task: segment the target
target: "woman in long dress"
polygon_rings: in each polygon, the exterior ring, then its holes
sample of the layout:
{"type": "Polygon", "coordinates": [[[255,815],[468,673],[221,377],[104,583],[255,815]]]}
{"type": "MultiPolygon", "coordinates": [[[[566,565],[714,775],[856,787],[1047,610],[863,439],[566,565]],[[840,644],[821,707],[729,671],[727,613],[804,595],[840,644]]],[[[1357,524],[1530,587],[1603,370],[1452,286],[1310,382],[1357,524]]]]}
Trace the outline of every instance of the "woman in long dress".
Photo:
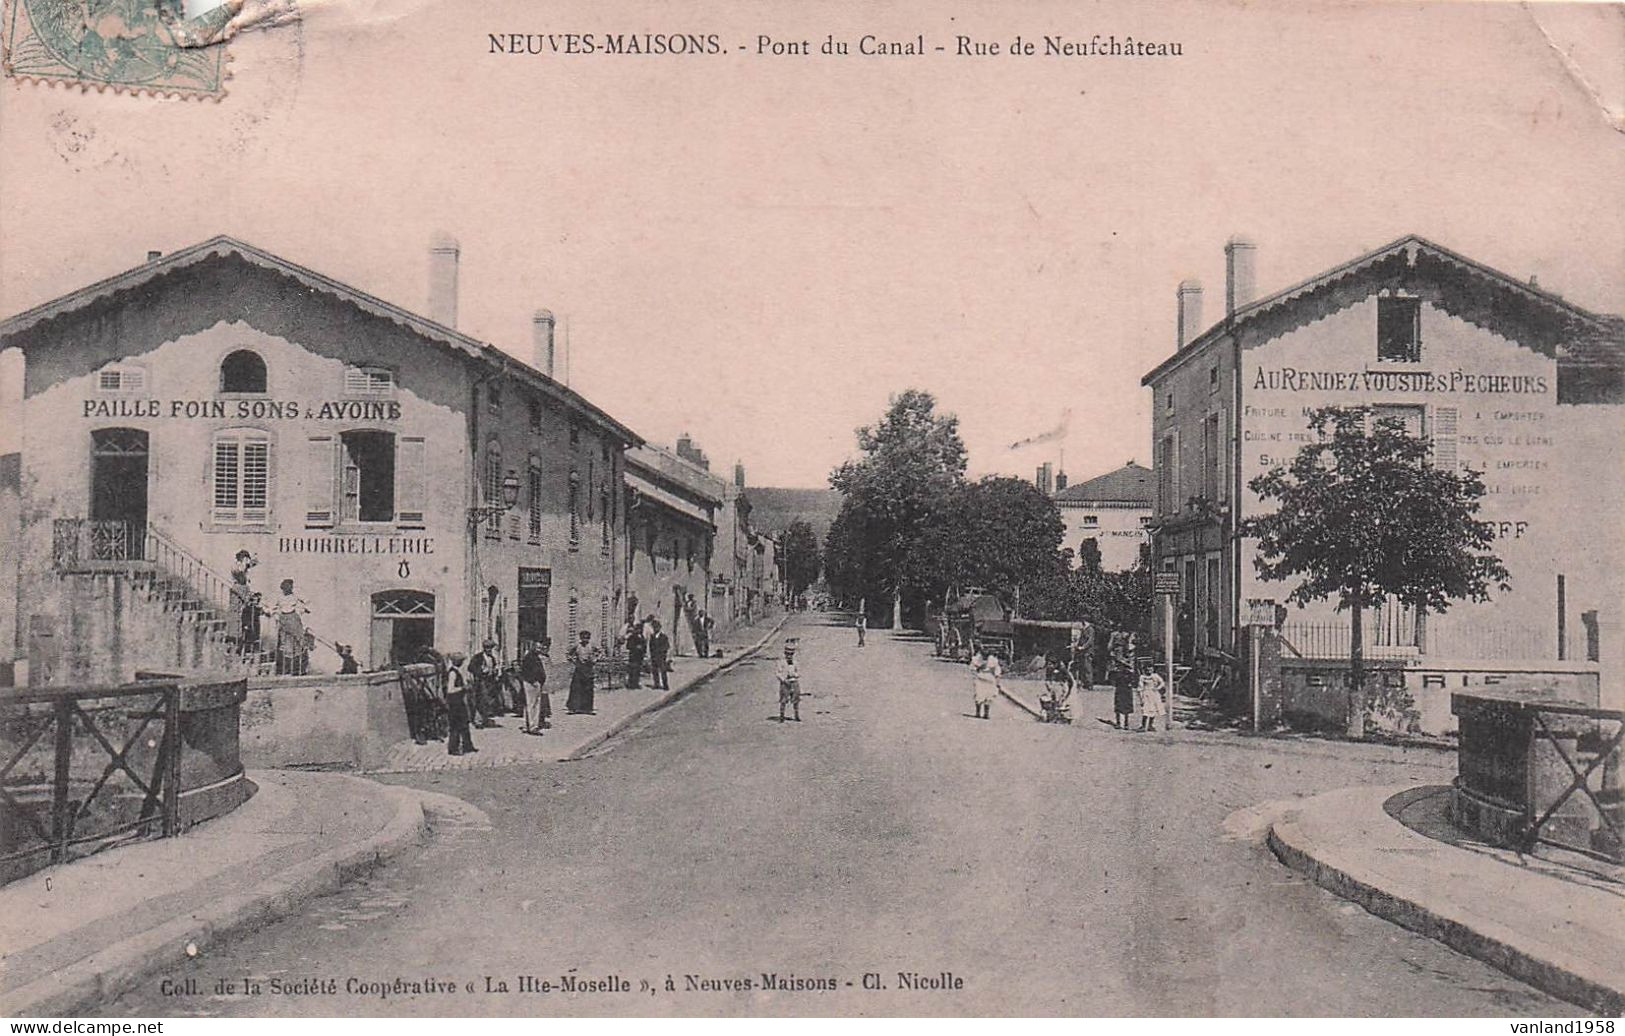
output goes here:
{"type": "Polygon", "coordinates": [[[1108,680],[1114,689],[1114,728],[1129,729],[1130,717],[1135,708],[1136,676],[1131,635],[1125,631],[1114,631],[1108,641],[1108,680]]]}
{"type": "Polygon", "coordinates": [[[294,580],[285,578],[280,585],[281,595],[273,604],[270,611],[275,620],[277,639],[276,672],[285,675],[304,675],[308,667],[308,644],[305,630],[301,616],[309,613],[308,605],[294,593],[294,580]]]}

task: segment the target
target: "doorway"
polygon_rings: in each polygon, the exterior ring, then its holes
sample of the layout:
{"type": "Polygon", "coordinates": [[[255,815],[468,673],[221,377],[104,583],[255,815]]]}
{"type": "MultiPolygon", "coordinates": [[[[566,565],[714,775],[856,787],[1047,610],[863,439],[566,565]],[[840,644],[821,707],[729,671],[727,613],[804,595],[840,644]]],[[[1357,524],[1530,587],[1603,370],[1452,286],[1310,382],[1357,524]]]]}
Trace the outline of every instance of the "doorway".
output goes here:
{"type": "Polygon", "coordinates": [[[433,648],[435,629],[435,599],[432,593],[409,590],[390,590],[373,594],[370,657],[370,668],[379,669],[412,663],[420,660],[426,648],[433,648]]]}
{"type": "Polygon", "coordinates": [[[114,428],[93,430],[92,435],[90,517],[96,524],[92,538],[94,560],[141,560],[144,555],[148,509],[149,451],[147,432],[137,429],[114,428]]]}

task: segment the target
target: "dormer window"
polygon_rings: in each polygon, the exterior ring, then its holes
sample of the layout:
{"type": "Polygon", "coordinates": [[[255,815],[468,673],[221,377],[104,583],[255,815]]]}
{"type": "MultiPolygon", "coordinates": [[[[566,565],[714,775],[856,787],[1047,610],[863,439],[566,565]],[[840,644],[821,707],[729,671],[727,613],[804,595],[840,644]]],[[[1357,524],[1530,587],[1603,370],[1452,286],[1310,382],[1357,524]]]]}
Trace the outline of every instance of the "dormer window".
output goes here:
{"type": "Polygon", "coordinates": [[[379,397],[392,395],[396,387],[394,371],[386,368],[366,366],[350,366],[345,368],[344,379],[344,394],[351,396],[362,396],[379,397]]]}
{"type": "Polygon", "coordinates": [[[1415,363],[1421,360],[1420,323],[1420,298],[1399,296],[1378,297],[1378,361],[1415,363]]]}
{"type": "Polygon", "coordinates": [[[257,353],[246,349],[232,352],[223,359],[220,369],[220,392],[227,393],[262,394],[267,391],[267,368],[265,362],[257,353]]]}
{"type": "Polygon", "coordinates": [[[146,386],[146,371],[142,368],[129,365],[112,365],[97,372],[97,391],[109,393],[134,392],[143,390],[146,386]]]}

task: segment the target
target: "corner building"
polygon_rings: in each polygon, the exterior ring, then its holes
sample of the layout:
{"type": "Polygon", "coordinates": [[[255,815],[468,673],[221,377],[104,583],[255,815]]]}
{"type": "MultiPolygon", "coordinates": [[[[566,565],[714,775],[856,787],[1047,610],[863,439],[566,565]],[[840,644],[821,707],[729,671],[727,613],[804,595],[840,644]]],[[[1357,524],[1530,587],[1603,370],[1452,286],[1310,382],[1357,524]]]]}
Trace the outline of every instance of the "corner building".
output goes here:
{"type": "MultiPolygon", "coordinates": [[[[1625,433],[1625,320],[1588,311],[1538,287],[1411,235],[1266,298],[1254,298],[1253,244],[1237,238],[1227,246],[1225,317],[1203,328],[1200,285],[1187,281],[1179,287],[1179,348],[1142,380],[1152,392],[1155,487],[1154,557],[1157,568],[1182,577],[1175,650],[1187,658],[1211,649],[1233,651],[1248,601],[1283,601],[1293,584],[1258,579],[1254,543],[1235,536],[1239,522],[1266,509],[1247,482],[1271,467],[1287,463],[1311,437],[1306,414],[1323,406],[1364,406],[1432,439],[1435,465],[1481,471],[1488,490],[1479,514],[1495,531],[1494,548],[1510,570],[1512,588],[1484,604],[1459,602],[1443,614],[1420,615],[1394,601],[1366,616],[1367,651],[1415,673],[1414,686],[1442,692],[1506,679],[1508,671],[1601,673],[1603,696],[1617,695],[1625,661],[1620,620],[1625,561],[1619,517],[1625,498],[1620,459],[1625,433]]],[[[1347,617],[1326,604],[1289,611],[1281,631],[1301,657],[1347,658],[1347,617]]],[[[1447,695],[1424,708],[1449,712],[1447,695]]]]}
{"type": "MultiPolygon", "coordinates": [[[[430,254],[430,317],[420,316],[239,241],[220,236],[48,302],[0,323],[0,344],[25,356],[19,489],[18,634],[32,683],[130,679],[140,669],[265,671],[264,655],[246,650],[229,574],[238,550],[257,556],[250,587],[272,602],[285,578],[309,607],[310,671],[334,670],[333,643],[351,644],[363,669],[416,657],[423,646],[463,650],[490,635],[511,658],[523,637],[563,643],[580,627],[606,638],[624,586],[623,454],[638,436],[550,375],[553,320],[544,310],[535,316],[534,366],[456,330],[456,244],[440,240],[430,254]]],[[[261,646],[275,637],[267,618],[261,646]]]]}

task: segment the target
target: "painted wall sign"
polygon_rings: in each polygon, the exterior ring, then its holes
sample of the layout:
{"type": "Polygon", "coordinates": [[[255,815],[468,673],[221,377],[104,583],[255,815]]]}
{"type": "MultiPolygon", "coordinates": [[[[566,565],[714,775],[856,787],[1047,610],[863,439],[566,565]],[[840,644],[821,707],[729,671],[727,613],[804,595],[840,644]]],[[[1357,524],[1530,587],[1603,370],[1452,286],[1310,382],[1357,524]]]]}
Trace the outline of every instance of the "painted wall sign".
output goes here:
{"type": "Polygon", "coordinates": [[[297,554],[352,554],[425,555],[435,553],[434,537],[413,537],[345,534],[334,534],[326,536],[278,537],[277,550],[282,553],[297,554]]]}
{"type": "Polygon", "coordinates": [[[82,418],[139,418],[346,421],[399,421],[403,415],[399,401],[362,400],[325,401],[314,405],[288,400],[254,399],[173,399],[89,398],[82,401],[82,418]]]}
{"type": "Polygon", "coordinates": [[[1252,388],[1258,390],[1412,393],[1465,393],[1546,394],[1549,381],[1543,375],[1478,373],[1456,369],[1441,374],[1427,371],[1351,370],[1309,370],[1284,366],[1277,368],[1259,368],[1255,373],[1252,388]]]}

